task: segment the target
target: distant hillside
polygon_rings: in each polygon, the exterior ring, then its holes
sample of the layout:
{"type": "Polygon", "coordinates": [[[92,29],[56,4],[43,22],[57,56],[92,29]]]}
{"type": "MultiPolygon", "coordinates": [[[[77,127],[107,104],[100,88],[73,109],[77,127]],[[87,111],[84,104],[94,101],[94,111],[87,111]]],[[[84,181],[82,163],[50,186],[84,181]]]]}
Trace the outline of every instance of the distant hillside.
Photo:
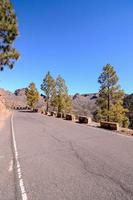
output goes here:
{"type": "MultiPolygon", "coordinates": [[[[75,114],[79,115],[83,115],[92,116],[94,111],[96,110],[96,101],[98,97],[98,94],[94,93],[88,94],[78,94],[78,93],[73,96],[72,95],[73,110],[75,114]]],[[[18,89],[13,93],[9,91],[3,90],[5,89],[0,89],[0,94],[4,100],[5,103],[7,108],[11,108],[20,106],[21,107],[25,107],[26,105],[26,97],[25,92],[26,88],[21,88],[23,89],[18,89]]],[[[38,107],[44,107],[45,103],[45,96],[41,94],[39,100],[38,107]]]]}
{"type": "MultiPolygon", "coordinates": [[[[0,94],[2,101],[3,99],[7,108],[20,107],[18,106],[23,107],[25,107],[27,105],[26,101],[26,97],[25,92],[26,88],[21,88],[23,89],[18,89],[13,93],[9,91],[3,90],[5,89],[0,89],[0,94]]],[[[44,102],[44,97],[40,95],[39,100],[37,107],[39,108],[43,107],[45,103],[44,102]]]]}
{"type": "Polygon", "coordinates": [[[98,97],[98,94],[97,93],[79,94],[78,93],[74,95],[73,98],[73,109],[75,114],[78,115],[82,115],[91,116],[92,118],[93,114],[93,113],[96,109],[96,101],[98,97]]]}
{"type": "Polygon", "coordinates": [[[25,105],[25,103],[24,99],[22,99],[18,97],[15,97],[17,96],[13,93],[9,91],[3,90],[5,89],[0,89],[0,94],[2,99],[4,99],[6,107],[9,108],[13,108],[11,107],[18,106],[20,103],[22,106],[25,105]]]}

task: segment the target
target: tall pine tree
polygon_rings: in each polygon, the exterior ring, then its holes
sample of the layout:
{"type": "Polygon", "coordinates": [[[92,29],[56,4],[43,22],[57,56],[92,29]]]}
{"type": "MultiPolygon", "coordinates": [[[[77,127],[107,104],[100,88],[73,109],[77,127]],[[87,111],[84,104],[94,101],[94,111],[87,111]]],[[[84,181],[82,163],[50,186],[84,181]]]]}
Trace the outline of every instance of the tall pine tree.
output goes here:
{"type": "Polygon", "coordinates": [[[53,96],[54,96],[56,91],[55,90],[55,85],[56,85],[55,81],[51,75],[49,71],[44,78],[43,81],[43,83],[41,85],[41,90],[45,93],[46,97],[46,101],[47,105],[46,110],[48,113],[49,109],[51,102],[53,102],[53,96]]]}
{"type": "Polygon", "coordinates": [[[124,109],[123,105],[124,93],[122,89],[121,91],[119,84],[118,85],[118,80],[119,80],[115,70],[114,69],[110,64],[107,64],[107,65],[103,67],[103,71],[100,76],[98,80],[98,81],[100,84],[101,85],[99,93],[99,98],[97,102],[99,108],[98,109],[96,115],[97,120],[104,120],[109,122],[112,121],[117,122],[122,126],[128,126],[128,120],[125,114],[126,114],[127,110],[125,109],[124,109]]]}
{"type": "Polygon", "coordinates": [[[68,89],[66,85],[65,80],[59,75],[56,80],[56,103],[57,111],[59,112],[63,112],[68,113],[66,112],[71,112],[72,108],[72,101],[69,95],[68,94],[68,89]]]}
{"type": "Polygon", "coordinates": [[[39,94],[36,88],[36,85],[34,83],[30,83],[30,84],[26,91],[27,103],[27,105],[31,108],[29,109],[34,110],[36,107],[36,105],[39,99],[39,94]]]}
{"type": "Polygon", "coordinates": [[[13,46],[13,43],[18,35],[18,30],[16,17],[12,4],[10,0],[1,0],[0,3],[0,70],[3,70],[5,66],[7,66],[11,69],[13,68],[15,60],[16,60],[19,58],[19,54],[13,46]]]}

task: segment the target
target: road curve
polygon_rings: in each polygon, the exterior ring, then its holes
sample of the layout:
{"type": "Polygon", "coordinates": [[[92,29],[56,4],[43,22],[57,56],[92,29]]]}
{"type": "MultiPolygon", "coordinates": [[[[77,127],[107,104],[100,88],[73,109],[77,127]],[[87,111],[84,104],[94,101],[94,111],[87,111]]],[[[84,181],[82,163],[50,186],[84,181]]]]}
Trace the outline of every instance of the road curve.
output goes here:
{"type": "MultiPolygon", "coordinates": [[[[25,188],[28,200],[133,200],[133,139],[115,134],[114,132],[84,126],[63,120],[34,113],[19,112],[15,112],[13,120],[15,137],[17,146],[18,156],[25,188]]],[[[16,170],[16,185],[18,185],[18,199],[20,199],[19,192],[20,189],[16,170]]]]}

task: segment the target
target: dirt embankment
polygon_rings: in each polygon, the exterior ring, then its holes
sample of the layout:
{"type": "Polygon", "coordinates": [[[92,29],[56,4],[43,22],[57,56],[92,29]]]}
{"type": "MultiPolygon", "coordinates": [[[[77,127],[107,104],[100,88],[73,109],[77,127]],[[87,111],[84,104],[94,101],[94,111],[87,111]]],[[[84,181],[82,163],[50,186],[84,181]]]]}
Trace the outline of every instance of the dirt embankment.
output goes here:
{"type": "Polygon", "coordinates": [[[0,129],[2,129],[5,124],[7,118],[10,116],[11,112],[7,110],[5,105],[4,104],[3,100],[1,98],[0,100],[0,129]]]}

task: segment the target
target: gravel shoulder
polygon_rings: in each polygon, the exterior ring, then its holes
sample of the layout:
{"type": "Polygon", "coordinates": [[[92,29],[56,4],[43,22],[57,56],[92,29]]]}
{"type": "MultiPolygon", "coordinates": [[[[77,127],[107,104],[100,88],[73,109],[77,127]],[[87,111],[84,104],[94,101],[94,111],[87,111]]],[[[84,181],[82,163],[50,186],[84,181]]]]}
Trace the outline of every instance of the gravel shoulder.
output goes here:
{"type": "Polygon", "coordinates": [[[7,119],[11,116],[11,112],[7,110],[3,112],[0,112],[0,131],[6,124],[7,119]]]}

